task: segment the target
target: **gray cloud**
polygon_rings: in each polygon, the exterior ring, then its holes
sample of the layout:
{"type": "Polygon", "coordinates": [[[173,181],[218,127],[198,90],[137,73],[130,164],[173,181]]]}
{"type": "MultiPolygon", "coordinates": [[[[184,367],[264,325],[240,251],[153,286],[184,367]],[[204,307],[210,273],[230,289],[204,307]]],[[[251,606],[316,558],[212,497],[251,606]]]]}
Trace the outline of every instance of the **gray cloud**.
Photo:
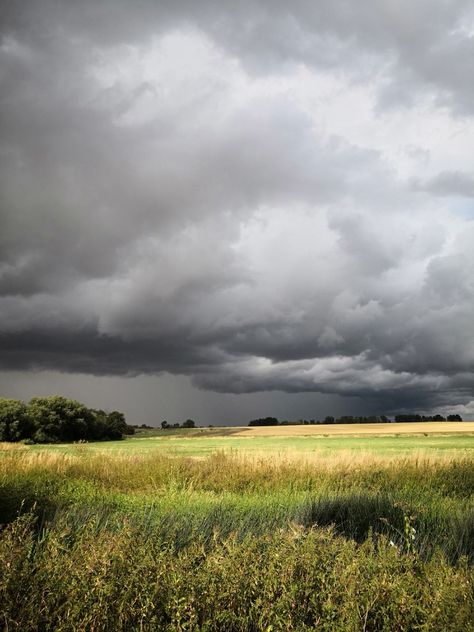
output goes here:
{"type": "Polygon", "coordinates": [[[188,0],[165,2],[139,1],[132,9],[129,2],[119,0],[113,3],[84,1],[79,4],[41,0],[35,3],[26,1],[17,3],[5,2],[0,15],[6,32],[25,35],[39,47],[69,36],[69,44],[113,47],[121,44],[136,45],[170,30],[193,26],[206,33],[223,48],[243,61],[249,70],[260,73],[279,72],[284,65],[301,63],[326,68],[343,68],[366,78],[372,76],[375,69],[383,78],[383,103],[390,106],[395,101],[409,103],[408,94],[420,89],[431,89],[440,103],[449,103],[455,110],[472,112],[473,92],[469,63],[474,51],[472,34],[474,19],[472,4],[467,0],[451,0],[447,2],[424,0],[415,5],[407,0],[395,3],[390,1],[366,3],[362,6],[343,1],[326,4],[297,0],[288,8],[287,3],[250,0],[237,3],[225,3],[208,0],[197,4],[188,0]]]}
{"type": "Polygon", "coordinates": [[[446,167],[434,176],[416,169],[404,180],[382,144],[357,140],[358,111],[337,85],[359,88],[372,99],[372,120],[403,105],[408,113],[417,99],[428,98],[434,109],[450,105],[450,125],[462,113],[466,121],[473,102],[468,60],[472,54],[470,3],[419,3],[416,7],[384,2],[362,7],[339,1],[325,7],[301,1],[291,5],[244,2],[225,9],[221,3],[124,3],[3,3],[0,66],[0,368],[7,370],[51,370],[98,375],[134,375],[167,372],[190,376],[197,387],[230,394],[262,391],[309,392],[364,398],[372,408],[434,407],[473,399],[474,230],[471,222],[438,200],[448,195],[473,196],[472,176],[446,167]],[[345,118],[335,131],[312,109],[330,97],[316,91],[324,78],[335,103],[344,103],[345,118]],[[308,74],[308,87],[298,76],[302,66],[308,74]]]}
{"type": "Polygon", "coordinates": [[[414,185],[415,189],[425,191],[440,196],[458,196],[470,198],[474,198],[474,175],[468,173],[457,171],[443,171],[436,176],[426,181],[422,182],[414,181],[414,185]]]}

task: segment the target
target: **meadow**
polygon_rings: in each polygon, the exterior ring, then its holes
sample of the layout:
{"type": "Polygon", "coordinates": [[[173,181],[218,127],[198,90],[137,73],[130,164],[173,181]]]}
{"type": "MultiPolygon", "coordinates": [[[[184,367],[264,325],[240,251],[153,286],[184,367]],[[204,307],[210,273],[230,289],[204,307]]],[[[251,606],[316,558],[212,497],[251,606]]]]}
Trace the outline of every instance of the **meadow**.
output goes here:
{"type": "MultiPolygon", "coordinates": [[[[422,453],[436,453],[443,451],[474,456],[474,422],[456,423],[417,423],[395,424],[344,424],[317,426],[302,425],[269,427],[221,427],[211,428],[152,430],[139,430],[135,436],[124,440],[92,443],[87,444],[88,450],[103,453],[112,452],[126,454],[162,453],[175,456],[208,456],[217,452],[275,456],[298,457],[307,457],[313,454],[320,456],[324,453],[332,455],[345,451],[356,453],[366,452],[383,456],[422,453]]],[[[77,444],[53,444],[48,446],[36,445],[27,449],[75,453],[78,448],[77,444]]]]}
{"type": "Polygon", "coordinates": [[[0,538],[0,610],[5,630],[474,630],[474,435],[468,423],[450,433],[448,424],[434,429],[423,423],[423,428],[384,436],[355,427],[333,436],[326,427],[290,427],[282,436],[263,428],[148,431],[123,441],[73,445],[33,446],[2,444],[0,454],[0,520],[4,525],[0,538]]]}

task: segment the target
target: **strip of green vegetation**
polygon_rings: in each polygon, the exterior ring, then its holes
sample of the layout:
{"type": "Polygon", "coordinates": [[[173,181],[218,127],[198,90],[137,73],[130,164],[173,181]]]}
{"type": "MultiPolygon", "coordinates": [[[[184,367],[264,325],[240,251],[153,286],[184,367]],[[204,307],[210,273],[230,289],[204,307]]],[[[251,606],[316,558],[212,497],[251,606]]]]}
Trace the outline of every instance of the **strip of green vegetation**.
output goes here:
{"type": "MultiPolygon", "coordinates": [[[[408,435],[357,437],[321,436],[279,437],[251,437],[227,435],[212,436],[195,434],[189,434],[184,431],[174,433],[166,431],[155,437],[130,438],[120,441],[87,444],[90,449],[102,452],[106,451],[141,454],[152,451],[157,451],[178,456],[206,456],[219,451],[233,451],[255,453],[282,453],[296,451],[302,454],[311,454],[315,452],[332,453],[336,451],[367,452],[388,455],[397,455],[421,452],[442,452],[454,451],[474,456],[474,435],[408,435]]],[[[73,443],[44,446],[25,446],[25,449],[62,451],[73,453],[78,449],[73,443]]]]}
{"type": "Polygon", "coordinates": [[[207,539],[217,530],[224,534],[264,534],[297,522],[305,527],[333,524],[337,532],[361,542],[371,531],[388,534],[395,542],[404,537],[404,521],[407,515],[416,531],[416,544],[421,555],[430,556],[438,545],[452,561],[463,555],[474,559],[474,470],[471,459],[459,459],[444,463],[408,461],[383,465],[379,463],[355,468],[350,463],[329,469],[299,462],[276,464],[269,461],[247,461],[220,454],[204,460],[150,456],[141,458],[97,455],[87,452],[77,458],[66,455],[33,455],[26,468],[22,453],[12,452],[3,458],[0,491],[1,522],[12,521],[19,511],[33,507],[42,520],[65,514],[75,516],[94,515],[101,522],[113,522],[124,517],[139,523],[144,519],[158,527],[162,538],[167,534],[175,545],[185,546],[198,534],[207,539]]]}
{"type": "Polygon", "coordinates": [[[474,615],[474,460],[465,456],[444,460],[407,458],[391,461],[379,457],[315,461],[241,458],[236,451],[215,453],[205,458],[176,457],[154,450],[148,453],[99,452],[89,445],[70,447],[69,454],[53,448],[43,451],[28,448],[7,450],[0,461],[0,521],[6,525],[0,535],[0,609],[6,629],[29,630],[312,630],[473,630],[474,615]]]}
{"type": "Polygon", "coordinates": [[[178,550],[150,530],[138,529],[124,521],[115,531],[88,520],[79,526],[61,520],[39,533],[34,520],[26,514],[1,533],[0,542],[0,612],[6,629],[71,631],[76,630],[195,630],[241,632],[265,630],[282,631],[319,629],[334,632],[365,630],[399,632],[417,630],[467,631],[474,629],[474,571],[462,562],[451,567],[440,556],[425,562],[409,550],[403,552],[385,539],[370,537],[361,545],[334,535],[330,530],[297,528],[264,536],[215,538],[209,543],[197,538],[186,547],[178,550]]]}

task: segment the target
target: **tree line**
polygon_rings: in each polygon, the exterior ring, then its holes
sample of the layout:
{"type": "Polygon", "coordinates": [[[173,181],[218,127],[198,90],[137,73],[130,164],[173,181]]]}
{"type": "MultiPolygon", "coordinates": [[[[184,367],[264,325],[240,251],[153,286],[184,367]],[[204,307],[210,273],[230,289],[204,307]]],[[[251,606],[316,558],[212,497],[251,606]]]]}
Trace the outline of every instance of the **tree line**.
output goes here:
{"type": "Polygon", "coordinates": [[[280,421],[275,417],[268,417],[251,420],[248,424],[250,426],[266,426],[289,425],[309,425],[332,424],[347,424],[370,423],[387,423],[447,421],[453,422],[462,421],[462,417],[458,414],[449,414],[445,417],[438,414],[428,416],[417,414],[401,414],[395,416],[393,420],[385,415],[357,416],[342,416],[337,418],[333,416],[326,416],[323,420],[309,419],[301,419],[294,421],[287,421],[289,420],[280,421]]]}
{"type": "Polygon", "coordinates": [[[116,410],[109,412],[103,410],[89,408],[78,401],[55,395],[44,397],[34,397],[26,404],[19,400],[14,399],[0,398],[0,441],[13,442],[23,441],[27,443],[47,443],[112,440],[122,439],[124,435],[134,434],[135,429],[127,424],[124,414],[116,410]]]}
{"type": "Polygon", "coordinates": [[[196,428],[196,424],[194,420],[190,419],[186,419],[182,424],[176,423],[171,424],[167,421],[165,420],[161,422],[161,428],[164,430],[170,429],[185,428],[196,428]]]}

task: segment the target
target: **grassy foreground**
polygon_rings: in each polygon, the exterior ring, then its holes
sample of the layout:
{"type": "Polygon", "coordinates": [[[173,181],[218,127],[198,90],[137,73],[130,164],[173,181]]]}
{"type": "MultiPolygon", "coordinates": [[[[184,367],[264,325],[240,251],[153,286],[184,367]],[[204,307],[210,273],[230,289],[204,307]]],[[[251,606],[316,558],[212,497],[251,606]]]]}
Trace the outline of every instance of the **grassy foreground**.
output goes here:
{"type": "MultiPolygon", "coordinates": [[[[474,462],[469,452],[433,449],[422,454],[388,452],[384,450],[299,451],[245,452],[227,450],[199,456],[175,456],[160,449],[126,452],[92,445],[57,449],[4,448],[0,460],[0,522],[5,524],[0,536],[0,612],[5,630],[16,630],[474,630],[474,462]]],[[[192,444],[197,438],[182,439],[192,444]]]]}

